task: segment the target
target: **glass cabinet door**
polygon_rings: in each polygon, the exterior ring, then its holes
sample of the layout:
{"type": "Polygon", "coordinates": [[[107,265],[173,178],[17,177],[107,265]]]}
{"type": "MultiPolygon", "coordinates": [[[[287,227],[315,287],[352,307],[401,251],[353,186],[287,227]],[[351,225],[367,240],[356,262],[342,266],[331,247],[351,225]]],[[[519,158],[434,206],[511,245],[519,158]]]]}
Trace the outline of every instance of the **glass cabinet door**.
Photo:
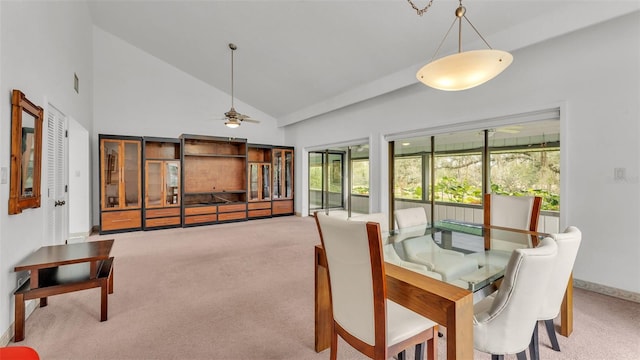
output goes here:
{"type": "Polygon", "coordinates": [[[275,150],[273,156],[274,171],[273,172],[273,198],[278,199],[282,197],[282,178],[281,174],[282,164],[282,152],[278,150],[275,150]]]}
{"type": "Polygon", "coordinates": [[[131,207],[141,207],[140,176],[140,159],[141,155],[140,142],[134,141],[124,141],[123,174],[123,193],[120,194],[121,206],[126,208],[131,207]]]}
{"type": "Polygon", "coordinates": [[[103,208],[118,208],[120,205],[120,186],[121,168],[120,164],[121,154],[120,148],[121,142],[104,140],[102,144],[102,162],[103,166],[102,183],[102,200],[103,208]]]}
{"type": "Polygon", "coordinates": [[[270,200],[271,192],[270,185],[271,179],[270,164],[258,163],[251,163],[249,166],[249,201],[257,201],[270,200]]]}
{"type": "Polygon", "coordinates": [[[259,188],[260,173],[259,175],[260,169],[259,164],[250,164],[249,175],[249,201],[254,201],[259,200],[259,188]]]}
{"type": "Polygon", "coordinates": [[[180,205],[180,195],[179,191],[180,185],[180,165],[179,161],[167,161],[165,164],[165,172],[164,176],[165,186],[165,205],[180,205]]]}
{"type": "Polygon", "coordinates": [[[285,151],[284,168],[284,198],[293,198],[293,153],[290,149],[285,151]]]}
{"type": "Polygon", "coordinates": [[[262,199],[267,200],[269,200],[271,196],[270,185],[271,174],[270,171],[270,164],[262,164],[261,166],[262,174],[261,183],[262,195],[262,199]]]}
{"type": "Polygon", "coordinates": [[[150,160],[146,162],[146,172],[145,176],[146,182],[146,187],[145,206],[149,208],[152,207],[157,207],[161,206],[162,194],[163,187],[162,180],[162,161],[150,161],[150,160]]]}

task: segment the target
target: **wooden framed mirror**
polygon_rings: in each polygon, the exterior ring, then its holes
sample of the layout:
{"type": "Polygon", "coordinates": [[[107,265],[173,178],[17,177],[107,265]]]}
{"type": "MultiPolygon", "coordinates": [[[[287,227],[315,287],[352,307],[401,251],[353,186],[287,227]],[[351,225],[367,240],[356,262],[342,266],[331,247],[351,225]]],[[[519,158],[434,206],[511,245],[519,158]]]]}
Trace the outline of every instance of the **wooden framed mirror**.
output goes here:
{"type": "Polygon", "coordinates": [[[41,203],[41,165],[42,141],[43,109],[32,102],[19,90],[13,90],[12,97],[11,170],[9,207],[8,214],[20,214],[23,209],[40,207],[41,203]]]}

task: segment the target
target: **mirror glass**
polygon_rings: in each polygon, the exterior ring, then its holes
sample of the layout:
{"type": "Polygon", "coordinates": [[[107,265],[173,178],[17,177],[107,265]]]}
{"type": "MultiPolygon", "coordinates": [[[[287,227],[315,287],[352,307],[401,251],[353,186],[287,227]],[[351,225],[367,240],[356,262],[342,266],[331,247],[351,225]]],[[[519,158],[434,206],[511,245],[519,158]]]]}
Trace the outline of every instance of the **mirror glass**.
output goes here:
{"type": "Polygon", "coordinates": [[[35,138],[35,119],[32,115],[25,111],[22,112],[22,140],[21,149],[22,153],[21,176],[21,197],[33,197],[33,185],[35,138]]]}
{"type": "Polygon", "coordinates": [[[11,176],[9,206],[9,214],[20,214],[23,209],[40,207],[41,161],[43,109],[33,103],[19,90],[13,90],[12,97],[12,126],[11,149],[11,176]]]}

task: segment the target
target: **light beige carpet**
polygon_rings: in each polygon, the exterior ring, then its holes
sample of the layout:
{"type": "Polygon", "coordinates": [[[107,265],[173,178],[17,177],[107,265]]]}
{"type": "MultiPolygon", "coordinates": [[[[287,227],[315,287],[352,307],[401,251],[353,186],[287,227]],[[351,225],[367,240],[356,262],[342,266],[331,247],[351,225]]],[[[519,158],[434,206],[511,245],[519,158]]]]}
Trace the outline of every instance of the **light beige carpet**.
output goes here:
{"type": "MultiPolygon", "coordinates": [[[[109,321],[99,322],[100,294],[98,289],[50,297],[48,307],[36,309],[26,323],[25,341],[12,345],[26,345],[37,349],[43,360],[72,359],[329,359],[329,352],[314,353],[314,292],[313,265],[314,245],[320,242],[313,219],[289,216],[270,219],[210,226],[128,233],[106,236],[92,236],[90,240],[115,238],[115,293],[109,296],[109,321]]],[[[559,337],[562,353],[551,351],[544,327],[540,327],[541,359],[638,359],[640,355],[640,304],[576,289],[575,294],[575,330],[570,338],[559,337]]],[[[338,359],[366,359],[341,341],[338,359]]],[[[446,359],[444,338],[439,340],[439,359],[446,359]]],[[[490,355],[476,352],[475,359],[490,359],[490,355]]]]}

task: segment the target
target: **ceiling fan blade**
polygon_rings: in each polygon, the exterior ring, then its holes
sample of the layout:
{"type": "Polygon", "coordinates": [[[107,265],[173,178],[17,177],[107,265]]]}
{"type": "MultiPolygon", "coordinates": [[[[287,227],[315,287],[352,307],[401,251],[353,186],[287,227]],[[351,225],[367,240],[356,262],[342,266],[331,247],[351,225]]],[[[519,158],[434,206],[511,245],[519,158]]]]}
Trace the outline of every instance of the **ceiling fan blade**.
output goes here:
{"type": "Polygon", "coordinates": [[[241,119],[242,122],[246,122],[255,123],[260,123],[260,120],[257,120],[249,118],[244,118],[246,119],[241,119]]]}

